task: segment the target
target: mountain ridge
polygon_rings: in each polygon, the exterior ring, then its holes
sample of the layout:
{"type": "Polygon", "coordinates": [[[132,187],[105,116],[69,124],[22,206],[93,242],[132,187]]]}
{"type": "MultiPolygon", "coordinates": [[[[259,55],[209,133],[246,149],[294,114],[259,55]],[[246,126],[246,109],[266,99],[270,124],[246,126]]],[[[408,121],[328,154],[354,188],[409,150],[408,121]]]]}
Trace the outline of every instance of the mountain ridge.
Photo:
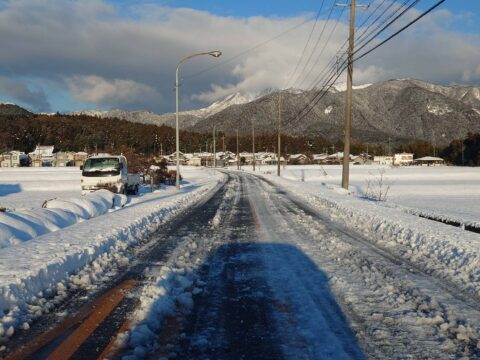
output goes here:
{"type": "MultiPolygon", "coordinates": [[[[480,131],[480,87],[457,85],[439,85],[416,79],[393,79],[372,84],[356,85],[353,92],[353,108],[352,137],[354,141],[378,143],[386,142],[389,138],[394,142],[410,142],[418,140],[426,140],[434,143],[445,144],[456,138],[464,138],[467,133],[480,131]]],[[[273,133],[277,131],[278,115],[278,96],[281,91],[282,133],[292,135],[323,136],[332,141],[343,140],[344,98],[344,86],[340,83],[324,94],[318,89],[304,91],[297,89],[267,89],[256,95],[234,93],[202,109],[179,112],[180,128],[196,132],[209,133],[215,124],[218,130],[231,135],[238,129],[241,134],[250,134],[253,120],[257,133],[273,133]],[[310,111],[300,119],[296,115],[307,107],[310,111]],[[321,100],[313,106],[307,106],[311,100],[317,99],[323,94],[321,100]]],[[[175,113],[158,114],[143,110],[130,111],[118,110],[85,110],[66,114],[80,114],[105,118],[117,118],[133,122],[175,127],[175,113]]],[[[13,104],[0,105],[0,115],[3,111],[19,111],[20,107],[13,104]]]]}

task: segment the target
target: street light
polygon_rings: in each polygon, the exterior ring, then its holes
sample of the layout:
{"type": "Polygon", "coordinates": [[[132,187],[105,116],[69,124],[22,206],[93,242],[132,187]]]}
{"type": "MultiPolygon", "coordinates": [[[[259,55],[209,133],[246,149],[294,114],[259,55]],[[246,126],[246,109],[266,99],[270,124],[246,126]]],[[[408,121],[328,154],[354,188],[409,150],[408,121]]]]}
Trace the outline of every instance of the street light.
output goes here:
{"type": "Polygon", "coordinates": [[[176,94],[176,188],[179,189],[180,187],[179,178],[180,174],[179,145],[179,120],[178,116],[179,110],[179,69],[182,64],[187,60],[194,57],[204,55],[209,55],[217,58],[222,55],[222,52],[217,50],[218,51],[203,52],[192,54],[181,59],[178,63],[176,67],[176,80],[175,84],[176,94]]]}

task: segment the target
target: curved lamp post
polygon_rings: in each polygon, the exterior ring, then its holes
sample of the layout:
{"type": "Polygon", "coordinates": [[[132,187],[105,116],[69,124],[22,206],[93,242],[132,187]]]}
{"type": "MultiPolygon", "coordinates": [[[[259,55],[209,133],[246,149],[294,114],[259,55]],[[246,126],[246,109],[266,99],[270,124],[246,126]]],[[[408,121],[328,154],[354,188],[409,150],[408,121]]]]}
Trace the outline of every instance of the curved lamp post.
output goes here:
{"type": "Polygon", "coordinates": [[[203,52],[192,54],[181,59],[178,63],[176,67],[176,80],[175,84],[176,92],[176,188],[179,189],[180,187],[179,178],[180,174],[179,145],[179,120],[178,116],[179,110],[179,69],[182,64],[187,60],[194,57],[204,55],[209,55],[214,57],[218,57],[222,55],[222,52],[217,50],[218,51],[203,52]]]}

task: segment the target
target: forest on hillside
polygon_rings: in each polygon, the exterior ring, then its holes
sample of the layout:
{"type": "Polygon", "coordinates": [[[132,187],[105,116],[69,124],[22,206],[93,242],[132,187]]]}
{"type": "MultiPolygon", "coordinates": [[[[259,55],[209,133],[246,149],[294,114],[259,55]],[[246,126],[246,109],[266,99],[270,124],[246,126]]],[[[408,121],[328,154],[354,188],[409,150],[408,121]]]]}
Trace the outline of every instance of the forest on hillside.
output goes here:
{"type": "MultiPolygon", "coordinates": [[[[19,150],[27,153],[33,151],[37,144],[54,145],[56,151],[84,151],[88,152],[133,153],[148,157],[153,155],[170,154],[175,151],[175,129],[170,127],[136,123],[118,119],[105,119],[83,115],[51,115],[17,114],[0,116],[0,152],[11,150],[19,150]]],[[[436,148],[428,141],[417,141],[413,143],[396,145],[352,143],[351,154],[367,153],[374,155],[383,155],[395,152],[413,152],[415,158],[426,156],[440,155],[452,164],[476,166],[480,165],[480,133],[469,133],[466,139],[453,140],[447,148],[436,148]]],[[[333,144],[320,136],[292,136],[281,134],[281,155],[299,153],[309,154],[342,151],[344,146],[341,141],[333,144]]],[[[188,152],[213,151],[213,135],[208,133],[198,133],[187,131],[180,131],[180,151],[188,152]]],[[[277,134],[255,133],[255,151],[277,151],[277,134]]],[[[237,143],[237,136],[226,136],[221,132],[216,133],[216,151],[228,150],[236,153],[237,143]]],[[[252,151],[252,136],[242,135],[239,138],[239,151],[252,151]]]]}

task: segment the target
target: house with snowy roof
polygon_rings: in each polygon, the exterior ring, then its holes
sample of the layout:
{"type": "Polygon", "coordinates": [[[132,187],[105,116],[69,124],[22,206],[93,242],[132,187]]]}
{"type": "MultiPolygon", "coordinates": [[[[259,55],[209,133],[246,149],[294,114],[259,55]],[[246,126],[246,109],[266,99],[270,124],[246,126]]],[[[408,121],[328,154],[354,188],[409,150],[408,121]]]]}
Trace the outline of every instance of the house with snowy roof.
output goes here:
{"type": "Polygon", "coordinates": [[[291,154],[289,157],[288,161],[290,164],[299,165],[306,164],[310,163],[310,160],[307,155],[303,154],[291,154]]]}
{"type": "Polygon", "coordinates": [[[312,162],[315,164],[325,164],[327,160],[328,156],[328,154],[324,153],[320,153],[322,154],[313,154],[312,157],[312,162]]]}
{"type": "Polygon", "coordinates": [[[52,166],[54,158],[53,154],[54,150],[54,145],[37,145],[34,151],[28,154],[31,163],[33,167],[52,166]]]}
{"type": "Polygon", "coordinates": [[[413,164],[414,158],[414,154],[412,153],[395,153],[393,159],[393,165],[404,166],[413,164]]]}
{"type": "Polygon", "coordinates": [[[444,159],[439,157],[426,156],[424,157],[415,159],[413,162],[414,165],[427,166],[440,166],[445,165],[445,163],[444,159]]]}
{"type": "Polygon", "coordinates": [[[383,165],[393,165],[394,158],[392,157],[394,156],[374,156],[373,162],[376,164],[383,165]]]}
{"type": "Polygon", "coordinates": [[[0,167],[17,167],[24,166],[29,163],[28,162],[28,156],[24,154],[25,153],[18,151],[14,150],[12,151],[6,152],[0,155],[0,167]]]}

